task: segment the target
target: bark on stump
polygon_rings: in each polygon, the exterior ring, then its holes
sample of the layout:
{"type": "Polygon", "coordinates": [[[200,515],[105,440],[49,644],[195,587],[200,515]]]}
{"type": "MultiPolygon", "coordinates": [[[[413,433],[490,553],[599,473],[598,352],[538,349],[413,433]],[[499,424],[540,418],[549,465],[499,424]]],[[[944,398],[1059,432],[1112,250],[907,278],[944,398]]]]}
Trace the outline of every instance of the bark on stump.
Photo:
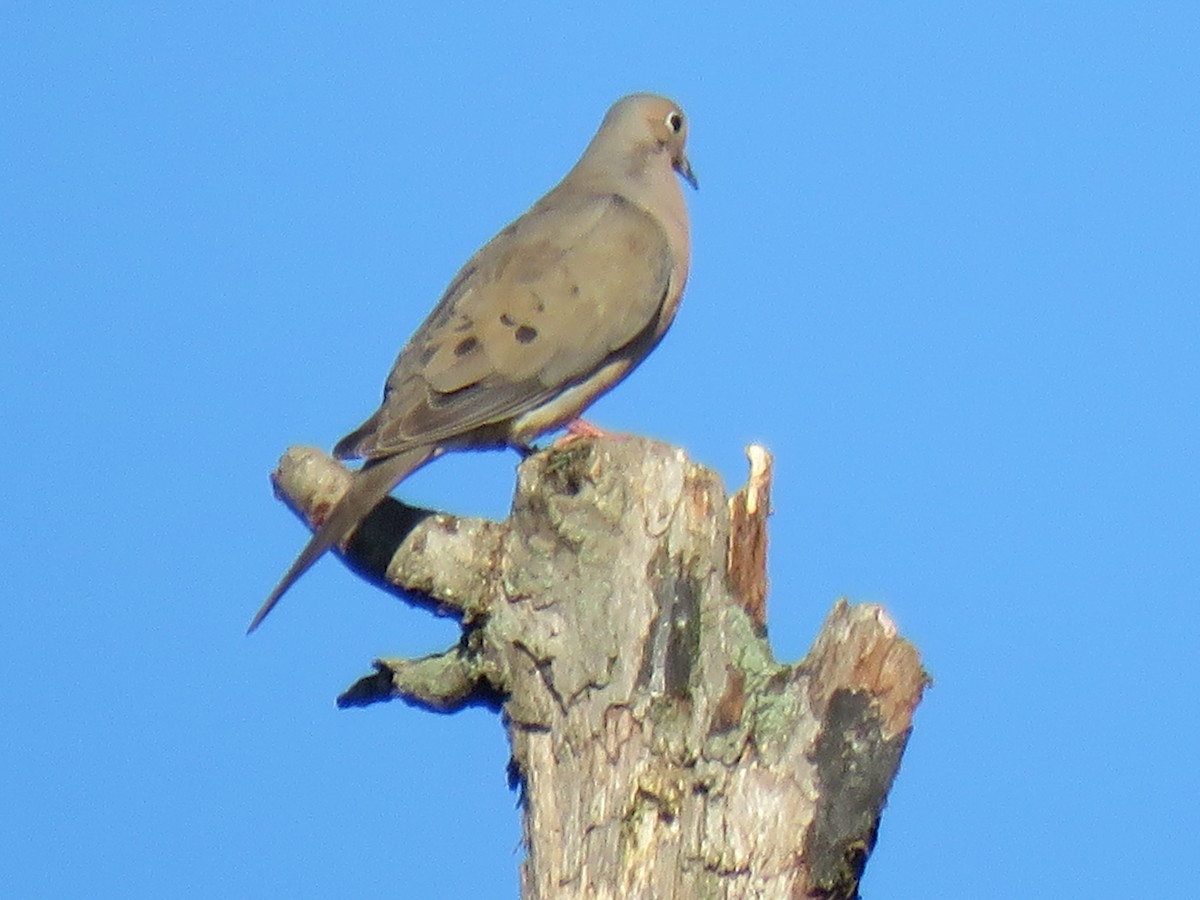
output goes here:
{"type": "MultiPolygon", "coordinates": [[[[719,478],[674,448],[642,439],[578,441],[536,454],[521,464],[511,515],[502,523],[412,509],[390,498],[379,505],[340,552],[349,565],[413,602],[462,619],[463,635],[456,647],[423,659],[385,659],[338,699],[343,707],[396,698],[445,713],[479,702],[500,709],[512,744],[511,779],[521,791],[527,854],[521,871],[522,898],[852,898],[856,890],[927,679],[917,654],[880,606],[836,602],[808,656],[792,666],[775,662],[766,640],[765,522],[769,511],[770,461],[765,451],[751,447],[751,481],[728,501],[719,478]]],[[[350,474],[318,449],[292,448],[274,477],[278,494],[306,521],[320,520],[345,489],[350,474]]]]}

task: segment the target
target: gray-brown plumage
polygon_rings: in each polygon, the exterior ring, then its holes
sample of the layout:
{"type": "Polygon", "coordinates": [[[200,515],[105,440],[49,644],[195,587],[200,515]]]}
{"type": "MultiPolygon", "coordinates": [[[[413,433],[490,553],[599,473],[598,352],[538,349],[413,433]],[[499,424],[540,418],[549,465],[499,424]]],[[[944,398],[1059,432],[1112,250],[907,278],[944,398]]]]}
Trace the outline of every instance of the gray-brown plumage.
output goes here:
{"type": "Polygon", "coordinates": [[[637,93],[614,103],[579,161],[555,188],[478,251],[456,276],[437,305],[402,350],[386,382],[382,406],[364,424],[336,444],[335,456],[366,460],[349,487],[258,612],[247,630],[252,632],[294,582],[328,549],[346,539],[370,510],[414,470],[448,450],[526,445],[539,435],[567,423],[630,372],[658,343],[673,319],[687,279],[690,252],[687,212],[676,173],[696,185],[685,151],[687,124],[680,108],[668,98],[637,93]]]}

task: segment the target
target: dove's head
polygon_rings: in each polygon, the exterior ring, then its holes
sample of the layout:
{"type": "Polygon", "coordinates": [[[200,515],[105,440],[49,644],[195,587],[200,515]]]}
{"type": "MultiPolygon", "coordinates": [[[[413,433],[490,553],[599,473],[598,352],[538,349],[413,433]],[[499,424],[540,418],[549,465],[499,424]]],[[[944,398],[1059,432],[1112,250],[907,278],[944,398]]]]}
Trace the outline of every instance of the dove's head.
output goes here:
{"type": "Polygon", "coordinates": [[[668,98],[648,93],[638,93],[621,98],[610,108],[585,156],[607,165],[620,164],[619,168],[629,175],[637,175],[644,169],[678,172],[694,189],[699,186],[685,151],[688,128],[687,119],[680,106],[668,98]]]}

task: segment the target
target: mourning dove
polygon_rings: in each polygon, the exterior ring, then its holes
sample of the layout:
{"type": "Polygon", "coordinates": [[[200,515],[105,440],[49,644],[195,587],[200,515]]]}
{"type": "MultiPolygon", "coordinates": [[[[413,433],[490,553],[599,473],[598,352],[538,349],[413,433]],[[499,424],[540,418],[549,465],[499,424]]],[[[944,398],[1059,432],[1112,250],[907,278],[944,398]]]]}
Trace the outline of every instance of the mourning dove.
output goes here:
{"type": "Polygon", "coordinates": [[[448,450],[527,446],[537,436],[574,420],[586,407],[626,376],[659,342],[675,316],[689,269],[689,232],[686,206],[676,172],[693,187],[698,186],[685,153],[687,122],[678,104],[654,94],[631,94],[612,105],[580,159],[557,186],[477,252],[456,275],[435,308],[399,354],[387,380],[380,409],[334,447],[337,458],[364,458],[363,467],[250,623],[252,632],[295,581],[331,547],[347,539],[367,513],[409,474],[448,450]]]}

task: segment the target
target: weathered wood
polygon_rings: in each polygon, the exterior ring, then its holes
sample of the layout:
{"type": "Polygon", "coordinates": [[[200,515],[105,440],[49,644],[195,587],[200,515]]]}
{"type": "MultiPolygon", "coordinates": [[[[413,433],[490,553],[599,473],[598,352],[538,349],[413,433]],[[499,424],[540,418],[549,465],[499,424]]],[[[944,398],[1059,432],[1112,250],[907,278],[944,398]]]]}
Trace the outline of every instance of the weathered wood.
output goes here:
{"type": "MultiPolygon", "coordinates": [[[[579,440],[537,454],[522,463],[512,513],[503,523],[412,510],[391,499],[382,503],[341,552],[363,574],[401,589],[411,601],[463,620],[463,640],[443,653],[420,660],[385,660],[339,699],[344,706],[395,698],[442,712],[482,703],[501,709],[512,747],[511,775],[522,792],[527,857],[522,866],[523,898],[741,898],[854,897],[926,680],[916,649],[901,637],[882,607],[836,602],[806,659],[789,666],[775,662],[765,638],[766,535],[771,465],[765,451],[753,451],[751,482],[728,503],[720,479],[672,447],[638,439],[604,441],[579,440]]],[[[347,473],[317,450],[290,450],[276,476],[277,491],[303,516],[325,512],[343,491],[347,473]]]]}

